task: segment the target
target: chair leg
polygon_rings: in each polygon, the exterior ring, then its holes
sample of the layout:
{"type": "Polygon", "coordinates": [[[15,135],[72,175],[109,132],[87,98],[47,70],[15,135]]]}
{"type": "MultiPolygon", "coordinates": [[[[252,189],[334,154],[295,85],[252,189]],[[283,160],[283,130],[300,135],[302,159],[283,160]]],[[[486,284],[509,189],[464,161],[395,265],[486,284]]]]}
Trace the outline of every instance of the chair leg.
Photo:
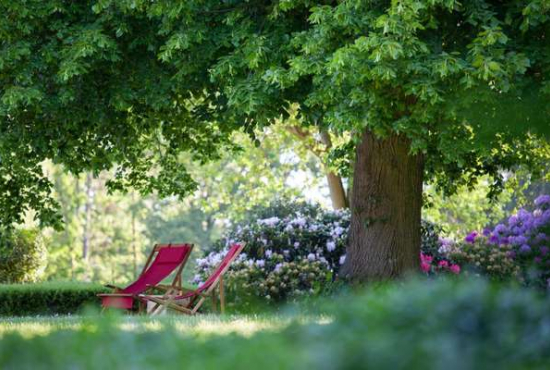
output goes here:
{"type": "Polygon", "coordinates": [[[217,312],[217,305],[215,293],[212,289],[211,298],[212,306],[212,310],[213,312],[217,312]]]}
{"type": "Polygon", "coordinates": [[[220,277],[219,285],[219,289],[220,305],[220,311],[222,315],[225,313],[225,298],[224,291],[223,276],[220,277]]]}

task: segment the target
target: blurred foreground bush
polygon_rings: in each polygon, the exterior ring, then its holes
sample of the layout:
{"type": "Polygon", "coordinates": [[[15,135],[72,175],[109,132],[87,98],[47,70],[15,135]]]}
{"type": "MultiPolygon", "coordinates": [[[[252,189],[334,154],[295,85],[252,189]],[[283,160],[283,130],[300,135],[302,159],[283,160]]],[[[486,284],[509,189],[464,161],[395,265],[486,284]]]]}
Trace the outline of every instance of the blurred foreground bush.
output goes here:
{"type": "Polygon", "coordinates": [[[173,322],[164,324],[161,317],[151,331],[134,331],[129,324],[124,331],[119,324],[99,318],[89,319],[87,324],[77,330],[61,330],[42,336],[31,337],[20,334],[5,334],[0,342],[0,369],[101,369],[107,368],[162,369],[184,367],[192,369],[393,369],[548,369],[550,365],[550,299],[531,290],[490,284],[482,280],[459,279],[455,280],[436,279],[409,282],[372,288],[368,292],[353,296],[339,296],[320,309],[326,322],[303,324],[297,321],[281,331],[264,331],[247,338],[233,334],[203,337],[178,332],[173,322]]]}

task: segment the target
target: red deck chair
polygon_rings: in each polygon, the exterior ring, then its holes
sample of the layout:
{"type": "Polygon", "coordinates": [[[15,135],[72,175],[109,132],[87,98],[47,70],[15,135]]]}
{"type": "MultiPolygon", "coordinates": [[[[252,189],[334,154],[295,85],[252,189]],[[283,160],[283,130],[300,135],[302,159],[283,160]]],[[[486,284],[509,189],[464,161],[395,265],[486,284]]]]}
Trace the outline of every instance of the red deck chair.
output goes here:
{"type": "Polygon", "coordinates": [[[166,291],[163,296],[145,295],[140,295],[139,298],[146,303],[148,301],[156,304],[147,313],[153,315],[160,313],[164,309],[169,308],[181,313],[191,315],[196,314],[199,309],[207,298],[212,298],[213,309],[216,309],[216,302],[215,289],[219,284],[219,293],[221,313],[224,313],[224,303],[223,276],[233,262],[245,247],[245,244],[233,244],[224,258],[206,281],[195,290],[158,285],[157,287],[166,291]]]}
{"type": "Polygon", "coordinates": [[[170,286],[174,288],[181,288],[181,274],[183,267],[190,255],[193,248],[193,244],[171,244],[163,245],[157,244],[154,247],[144,266],[143,270],[137,280],[125,288],[121,288],[111,285],[105,285],[113,289],[113,293],[97,294],[102,300],[102,305],[104,309],[108,307],[124,309],[131,309],[136,295],[143,293],[154,287],[167,277],[174,271],[177,271],[173,281],[170,286]],[[156,254],[155,259],[152,258],[156,254]]]}

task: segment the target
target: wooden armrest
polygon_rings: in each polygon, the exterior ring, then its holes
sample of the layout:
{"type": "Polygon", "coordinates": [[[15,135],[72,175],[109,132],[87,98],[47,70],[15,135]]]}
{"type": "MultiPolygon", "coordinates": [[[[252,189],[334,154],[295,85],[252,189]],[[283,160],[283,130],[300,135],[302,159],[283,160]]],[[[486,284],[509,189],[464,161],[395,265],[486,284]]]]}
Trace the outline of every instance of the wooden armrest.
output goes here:
{"type": "Polygon", "coordinates": [[[178,291],[183,293],[188,292],[195,292],[195,289],[193,289],[182,287],[177,287],[169,285],[162,284],[159,284],[155,285],[147,285],[148,288],[158,288],[159,290],[170,291],[168,290],[173,290],[178,291]]]}
{"type": "Polygon", "coordinates": [[[162,284],[158,284],[156,285],[147,285],[147,287],[153,289],[153,288],[157,288],[161,290],[166,290],[177,289],[174,286],[162,284]]]}

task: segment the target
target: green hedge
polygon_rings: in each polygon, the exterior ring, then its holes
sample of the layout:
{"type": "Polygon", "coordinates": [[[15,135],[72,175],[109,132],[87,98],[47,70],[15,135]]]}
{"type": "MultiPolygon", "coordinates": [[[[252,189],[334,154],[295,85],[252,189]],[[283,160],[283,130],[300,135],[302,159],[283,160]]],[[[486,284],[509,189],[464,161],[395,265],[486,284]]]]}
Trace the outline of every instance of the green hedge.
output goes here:
{"type": "Polygon", "coordinates": [[[97,284],[75,283],[65,282],[63,283],[16,284],[0,284],[0,316],[18,316],[41,315],[70,314],[77,312],[87,305],[91,304],[98,305],[99,301],[95,295],[109,290],[97,284]]]}

